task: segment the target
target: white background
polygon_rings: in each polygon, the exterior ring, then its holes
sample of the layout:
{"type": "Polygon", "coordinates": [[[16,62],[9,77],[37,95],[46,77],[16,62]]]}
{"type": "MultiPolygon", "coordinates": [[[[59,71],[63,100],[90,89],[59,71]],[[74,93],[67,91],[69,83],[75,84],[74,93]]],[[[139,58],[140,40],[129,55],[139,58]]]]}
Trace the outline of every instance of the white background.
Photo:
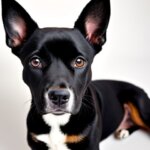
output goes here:
{"type": "MultiPolygon", "coordinates": [[[[150,0],[111,0],[112,13],[110,23],[108,30],[107,42],[103,48],[103,50],[100,54],[96,56],[93,66],[93,79],[113,79],[129,81],[144,88],[150,96],[150,93],[150,53],[150,0]]],[[[5,41],[3,27],[1,20],[0,21],[0,150],[28,150],[28,147],[26,143],[26,116],[29,108],[31,96],[27,87],[22,80],[22,67],[18,58],[11,54],[10,49],[5,46],[5,41]]],[[[44,26],[55,27],[72,27],[74,22],[79,14],[79,13],[88,0],[22,0],[18,0],[21,5],[29,12],[34,20],[36,20],[40,27],[46,27],[44,26]]],[[[111,136],[109,139],[102,143],[102,150],[130,150],[134,149],[139,150],[150,150],[150,136],[142,131],[138,131],[128,138],[122,141],[117,141],[111,136]]]]}

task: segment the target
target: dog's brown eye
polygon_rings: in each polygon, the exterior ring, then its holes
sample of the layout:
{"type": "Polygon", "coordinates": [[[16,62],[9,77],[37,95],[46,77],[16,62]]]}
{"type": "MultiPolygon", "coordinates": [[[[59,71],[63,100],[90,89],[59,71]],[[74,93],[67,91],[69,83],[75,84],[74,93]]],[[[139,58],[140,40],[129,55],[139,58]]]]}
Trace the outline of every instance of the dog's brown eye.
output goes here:
{"type": "Polygon", "coordinates": [[[80,57],[79,57],[75,60],[74,65],[74,67],[77,68],[83,68],[85,66],[86,62],[86,60],[84,58],[80,57]]]}
{"type": "Polygon", "coordinates": [[[32,58],[30,62],[31,66],[35,68],[42,68],[42,64],[40,59],[36,57],[34,58],[32,58]]]}

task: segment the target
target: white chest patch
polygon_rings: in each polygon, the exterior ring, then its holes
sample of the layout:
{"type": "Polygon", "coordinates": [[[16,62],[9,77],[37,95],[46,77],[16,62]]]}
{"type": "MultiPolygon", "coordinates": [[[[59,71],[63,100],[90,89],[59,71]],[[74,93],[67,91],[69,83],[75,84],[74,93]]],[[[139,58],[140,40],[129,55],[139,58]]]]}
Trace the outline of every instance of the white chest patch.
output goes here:
{"type": "Polygon", "coordinates": [[[64,125],[69,121],[70,115],[71,114],[65,114],[60,116],[56,116],[52,114],[47,114],[49,115],[44,115],[43,118],[46,123],[51,127],[51,130],[49,134],[44,134],[38,135],[36,136],[37,140],[44,142],[49,148],[49,150],[70,150],[65,143],[66,137],[66,135],[62,133],[60,129],[60,125],[64,125]]]}

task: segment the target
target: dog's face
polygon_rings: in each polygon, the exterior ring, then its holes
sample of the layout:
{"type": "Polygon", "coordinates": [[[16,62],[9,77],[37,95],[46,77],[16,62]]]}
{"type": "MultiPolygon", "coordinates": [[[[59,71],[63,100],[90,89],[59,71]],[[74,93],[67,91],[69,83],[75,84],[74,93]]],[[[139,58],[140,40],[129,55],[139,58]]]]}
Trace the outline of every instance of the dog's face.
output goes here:
{"type": "Polygon", "coordinates": [[[45,29],[40,29],[36,30],[34,34],[31,37],[28,43],[25,44],[21,50],[20,57],[24,67],[23,78],[27,85],[30,87],[35,105],[39,112],[44,113],[48,113],[61,114],[67,112],[75,114],[79,109],[81,105],[83,95],[88,84],[91,78],[91,64],[93,59],[94,53],[92,47],[88,43],[83,37],[79,31],[75,29],[57,29],[47,28],[45,29]]]}
{"type": "Polygon", "coordinates": [[[110,10],[109,5],[109,1],[103,0],[99,1],[91,0],[84,9],[75,24],[75,28],[71,29],[63,28],[49,28],[39,29],[37,25],[31,18],[27,12],[16,2],[12,0],[13,1],[2,0],[2,11],[4,26],[6,33],[6,37],[7,45],[12,48],[12,52],[19,57],[24,67],[23,72],[23,78],[25,82],[29,87],[31,91],[32,97],[32,105],[34,105],[39,113],[42,114],[52,113],[56,115],[60,115],[66,113],[77,114],[82,104],[82,100],[88,85],[91,80],[91,64],[95,55],[95,54],[99,52],[106,39],[106,30],[108,23],[110,10]]]}

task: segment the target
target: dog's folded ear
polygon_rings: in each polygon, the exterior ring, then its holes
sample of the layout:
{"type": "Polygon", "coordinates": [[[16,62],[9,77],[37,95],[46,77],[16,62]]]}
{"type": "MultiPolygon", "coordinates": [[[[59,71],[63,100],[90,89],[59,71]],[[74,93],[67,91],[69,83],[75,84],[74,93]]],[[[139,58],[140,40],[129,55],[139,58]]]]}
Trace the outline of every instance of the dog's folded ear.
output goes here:
{"type": "Polygon", "coordinates": [[[84,36],[93,46],[97,53],[101,50],[102,46],[106,41],[106,32],[109,21],[110,15],[110,0],[91,0],[85,7],[81,13],[79,17],[75,23],[75,28],[79,29],[80,31],[84,36]]]}
{"type": "Polygon", "coordinates": [[[32,19],[22,6],[19,5],[16,1],[12,0],[2,0],[2,17],[5,30],[6,34],[6,42],[9,47],[12,48],[12,52],[16,55],[19,56],[19,51],[21,47],[25,42],[31,35],[38,26],[37,25],[32,19]]]}

